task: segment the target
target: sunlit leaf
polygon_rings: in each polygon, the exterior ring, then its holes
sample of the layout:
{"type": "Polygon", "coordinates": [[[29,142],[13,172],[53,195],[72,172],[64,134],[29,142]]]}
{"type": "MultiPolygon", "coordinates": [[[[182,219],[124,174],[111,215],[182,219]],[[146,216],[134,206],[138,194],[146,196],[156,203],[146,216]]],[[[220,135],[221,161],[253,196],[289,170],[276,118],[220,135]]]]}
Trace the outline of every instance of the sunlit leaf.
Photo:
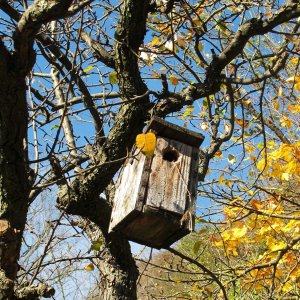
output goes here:
{"type": "Polygon", "coordinates": [[[178,85],[179,79],[173,75],[171,75],[170,78],[170,83],[175,86],[178,85]]]}
{"type": "Polygon", "coordinates": [[[112,84],[116,84],[118,83],[117,72],[111,72],[109,75],[109,82],[112,84]]]}
{"type": "Polygon", "coordinates": [[[86,67],[83,71],[86,73],[90,71],[95,68],[95,66],[91,66],[93,65],[86,67]]]}
{"type": "Polygon", "coordinates": [[[100,250],[103,244],[103,241],[102,240],[98,240],[98,241],[92,243],[91,248],[91,250],[97,251],[101,251],[100,250]]]}
{"type": "Polygon", "coordinates": [[[49,129],[53,130],[59,128],[59,124],[56,124],[50,127],[52,128],[49,129]]]}
{"type": "Polygon", "coordinates": [[[189,116],[192,116],[192,111],[194,110],[194,106],[187,106],[184,113],[182,114],[181,118],[182,120],[189,116]]]}
{"type": "Polygon", "coordinates": [[[157,37],[154,37],[150,44],[152,47],[160,44],[161,43],[160,38],[156,36],[157,37]]]}
{"type": "Polygon", "coordinates": [[[223,185],[224,177],[224,173],[222,173],[219,179],[218,185],[219,187],[222,183],[223,185]]]}
{"type": "Polygon", "coordinates": [[[228,154],[228,158],[227,158],[229,163],[231,164],[235,164],[236,162],[236,157],[234,155],[230,154],[228,154]]]}
{"type": "Polygon", "coordinates": [[[172,41],[170,40],[166,42],[164,46],[165,48],[166,49],[170,51],[173,51],[174,45],[172,41]]]}
{"type": "Polygon", "coordinates": [[[137,148],[141,149],[141,152],[148,157],[152,157],[154,153],[156,145],[156,136],[154,133],[150,132],[146,133],[138,134],[136,137],[136,144],[137,148]]]}
{"type": "Polygon", "coordinates": [[[85,271],[93,271],[94,270],[94,266],[93,263],[91,263],[86,266],[84,268],[85,271]]]}
{"type": "Polygon", "coordinates": [[[223,154],[221,150],[217,150],[215,154],[214,153],[214,157],[218,158],[222,158],[223,156],[223,154]]]}

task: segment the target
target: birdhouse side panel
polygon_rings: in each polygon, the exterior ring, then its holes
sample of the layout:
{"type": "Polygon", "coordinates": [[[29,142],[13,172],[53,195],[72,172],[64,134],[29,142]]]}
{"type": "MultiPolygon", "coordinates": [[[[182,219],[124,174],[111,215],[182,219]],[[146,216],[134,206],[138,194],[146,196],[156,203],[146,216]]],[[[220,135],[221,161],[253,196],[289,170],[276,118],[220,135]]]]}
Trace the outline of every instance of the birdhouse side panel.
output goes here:
{"type": "Polygon", "coordinates": [[[182,214],[185,212],[186,208],[187,197],[189,193],[189,186],[190,180],[189,180],[193,147],[171,139],[160,137],[158,137],[156,146],[155,155],[152,161],[151,170],[148,187],[146,202],[147,205],[164,209],[171,212],[182,214]]]}
{"type": "Polygon", "coordinates": [[[136,203],[139,195],[139,190],[141,182],[145,161],[145,156],[140,153],[137,156],[137,153],[141,151],[137,150],[135,154],[135,158],[128,160],[123,169],[118,180],[114,200],[114,204],[110,224],[110,231],[133,211],[134,211],[136,207],[136,203]]]}

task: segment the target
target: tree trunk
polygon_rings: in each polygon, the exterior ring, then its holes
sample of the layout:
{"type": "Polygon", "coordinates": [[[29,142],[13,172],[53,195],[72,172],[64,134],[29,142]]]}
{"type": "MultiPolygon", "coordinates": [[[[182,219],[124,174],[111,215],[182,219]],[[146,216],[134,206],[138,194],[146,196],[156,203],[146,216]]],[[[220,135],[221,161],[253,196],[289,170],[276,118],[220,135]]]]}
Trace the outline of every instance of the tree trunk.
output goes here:
{"type": "Polygon", "coordinates": [[[0,164],[0,299],[14,299],[13,293],[14,283],[18,269],[18,261],[20,250],[22,236],[25,224],[28,207],[28,182],[26,162],[27,160],[27,152],[25,146],[27,131],[27,121],[26,88],[24,76],[20,75],[19,71],[14,65],[14,60],[12,55],[5,49],[3,44],[0,44],[0,55],[1,59],[0,66],[0,164]]]}
{"type": "Polygon", "coordinates": [[[99,258],[95,260],[96,264],[100,271],[99,288],[96,295],[93,295],[92,299],[115,300],[133,300],[137,299],[136,283],[138,276],[138,269],[132,256],[129,242],[122,237],[115,234],[106,234],[104,236],[98,226],[89,221],[85,220],[79,226],[83,228],[88,235],[92,242],[96,242],[102,240],[103,244],[99,252],[99,258]]]}

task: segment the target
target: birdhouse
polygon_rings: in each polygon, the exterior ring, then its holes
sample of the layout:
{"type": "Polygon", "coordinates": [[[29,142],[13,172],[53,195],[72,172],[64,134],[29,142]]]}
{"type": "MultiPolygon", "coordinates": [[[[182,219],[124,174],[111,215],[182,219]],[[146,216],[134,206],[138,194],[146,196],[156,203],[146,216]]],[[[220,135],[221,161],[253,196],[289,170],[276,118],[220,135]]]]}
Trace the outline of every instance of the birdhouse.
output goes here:
{"type": "Polygon", "coordinates": [[[117,231],[123,234],[130,240],[155,248],[165,248],[189,233],[194,229],[194,217],[198,167],[199,147],[204,138],[201,134],[180,127],[159,118],[155,117],[150,121],[147,131],[155,133],[156,137],[156,148],[152,157],[145,156],[140,149],[133,150],[133,157],[129,158],[124,165],[117,182],[110,224],[109,231],[117,231]]]}

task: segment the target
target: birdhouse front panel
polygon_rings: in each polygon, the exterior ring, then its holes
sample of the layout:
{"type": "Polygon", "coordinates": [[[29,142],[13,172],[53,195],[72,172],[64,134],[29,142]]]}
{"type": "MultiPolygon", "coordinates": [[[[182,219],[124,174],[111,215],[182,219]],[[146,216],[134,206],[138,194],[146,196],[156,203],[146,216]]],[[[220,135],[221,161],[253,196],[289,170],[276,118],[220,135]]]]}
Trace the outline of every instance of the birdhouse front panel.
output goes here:
{"type": "Polygon", "coordinates": [[[189,187],[190,174],[192,165],[192,161],[193,147],[174,140],[162,137],[158,137],[156,147],[155,154],[152,161],[148,187],[148,192],[146,198],[146,205],[163,209],[175,213],[182,214],[186,211],[187,205],[190,206],[195,196],[190,194],[189,187]]]}

